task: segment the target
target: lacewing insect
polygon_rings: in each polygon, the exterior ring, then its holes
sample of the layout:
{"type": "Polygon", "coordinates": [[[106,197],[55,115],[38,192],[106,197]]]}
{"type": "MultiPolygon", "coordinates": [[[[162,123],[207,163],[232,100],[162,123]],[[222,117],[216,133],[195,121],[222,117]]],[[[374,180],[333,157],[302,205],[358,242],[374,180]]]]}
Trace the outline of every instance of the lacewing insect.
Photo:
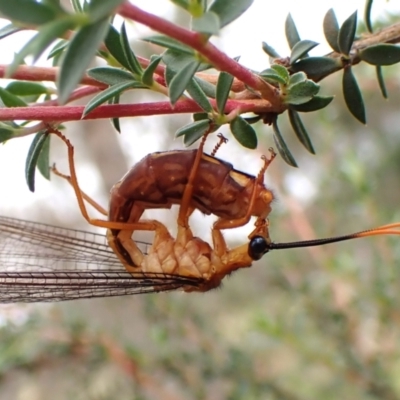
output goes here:
{"type": "Polygon", "coordinates": [[[314,246],[373,235],[400,234],[398,223],[344,236],[289,243],[273,243],[269,237],[267,216],[271,210],[272,193],[263,185],[263,174],[274,157],[272,150],[270,159],[264,158],[264,166],[256,177],[234,170],[231,165],[214,157],[215,151],[209,156],[203,153],[204,137],[198,150],[193,152],[153,153],[131,170],[112,190],[109,214],[81,190],[78,183],[74,163],[74,149],[70,142],[57,130],[49,127],[49,132],[57,135],[67,145],[70,170],[70,176],[63,175],[53,168],[54,172],[69,181],[74,189],[82,215],[92,225],[108,228],[106,236],[8,218],[0,216],[0,260],[2,267],[0,274],[0,302],[35,301],[53,301],[83,298],[103,297],[176,290],[191,291],[206,291],[219,286],[223,278],[238,269],[249,267],[270,250],[314,246]],[[180,204],[177,239],[172,238],[165,226],[158,221],[140,219],[145,208],[170,208],[172,204],[180,204]],[[189,225],[189,217],[195,208],[219,217],[212,230],[212,247],[206,242],[192,235],[189,225]],[[246,225],[251,216],[256,216],[255,228],[245,243],[229,251],[220,230],[246,225]],[[149,230],[155,232],[153,243],[149,244],[132,241],[133,230],[149,230]],[[110,216],[109,220],[91,219],[87,211],[85,201],[106,216],[110,216]],[[207,185],[207,180],[212,174],[220,184],[207,185]],[[142,188],[136,184],[136,180],[150,185],[142,188]],[[169,174],[163,172],[171,166],[169,174]],[[217,194],[212,188],[219,188],[217,194]],[[222,194],[223,201],[217,195],[222,194]]]}

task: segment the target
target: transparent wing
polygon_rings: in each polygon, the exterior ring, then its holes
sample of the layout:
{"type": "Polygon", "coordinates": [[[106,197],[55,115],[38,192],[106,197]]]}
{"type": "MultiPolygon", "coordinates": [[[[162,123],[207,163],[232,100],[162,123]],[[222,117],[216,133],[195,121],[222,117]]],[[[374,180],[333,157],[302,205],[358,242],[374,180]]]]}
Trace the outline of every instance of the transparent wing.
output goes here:
{"type": "MultiPolygon", "coordinates": [[[[86,298],[106,297],[176,290],[185,286],[198,286],[202,281],[201,279],[158,273],[127,273],[107,243],[105,236],[98,234],[77,230],[62,228],[55,226],[0,216],[0,303],[58,301],[86,298]]],[[[149,244],[142,242],[136,242],[145,254],[149,244]]]]}

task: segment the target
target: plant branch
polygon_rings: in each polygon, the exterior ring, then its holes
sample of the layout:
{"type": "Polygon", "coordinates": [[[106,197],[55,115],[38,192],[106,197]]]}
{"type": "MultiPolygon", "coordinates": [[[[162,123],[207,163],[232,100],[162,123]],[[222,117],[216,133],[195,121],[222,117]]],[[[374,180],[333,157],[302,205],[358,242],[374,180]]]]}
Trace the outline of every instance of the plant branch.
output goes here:
{"type": "MultiPolygon", "coordinates": [[[[85,117],[85,120],[124,117],[147,116],[154,115],[187,113],[204,112],[193,100],[188,99],[177,102],[173,107],[168,101],[162,102],[154,102],[135,104],[104,105],[97,108],[85,117]]],[[[21,120],[52,122],[56,121],[61,122],[77,120],[81,120],[84,106],[36,106],[32,107],[0,108],[0,121],[21,120]]],[[[255,99],[253,100],[228,100],[226,107],[226,113],[237,110],[242,113],[245,112],[266,113],[275,111],[273,106],[267,100],[255,99]]],[[[211,99],[211,104],[216,107],[215,101],[211,99]]]]}
{"type": "Polygon", "coordinates": [[[273,104],[277,105],[281,103],[277,90],[273,86],[268,84],[258,76],[222,52],[209,42],[205,42],[203,35],[178,26],[164,19],[144,11],[130,3],[126,2],[118,9],[118,13],[122,16],[143,24],[178,41],[189,46],[204,56],[217,70],[228,72],[242,82],[254,89],[261,91],[264,97],[273,104]]]}

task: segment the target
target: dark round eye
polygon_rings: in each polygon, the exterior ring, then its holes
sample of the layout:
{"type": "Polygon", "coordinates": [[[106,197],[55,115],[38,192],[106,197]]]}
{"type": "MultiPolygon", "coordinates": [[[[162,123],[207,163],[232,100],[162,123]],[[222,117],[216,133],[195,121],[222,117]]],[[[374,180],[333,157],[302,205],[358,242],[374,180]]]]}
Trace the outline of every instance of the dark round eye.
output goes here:
{"type": "Polygon", "coordinates": [[[250,240],[248,248],[248,253],[250,257],[254,260],[258,260],[261,259],[264,254],[269,251],[269,247],[267,242],[265,238],[261,236],[255,236],[250,240]]]}

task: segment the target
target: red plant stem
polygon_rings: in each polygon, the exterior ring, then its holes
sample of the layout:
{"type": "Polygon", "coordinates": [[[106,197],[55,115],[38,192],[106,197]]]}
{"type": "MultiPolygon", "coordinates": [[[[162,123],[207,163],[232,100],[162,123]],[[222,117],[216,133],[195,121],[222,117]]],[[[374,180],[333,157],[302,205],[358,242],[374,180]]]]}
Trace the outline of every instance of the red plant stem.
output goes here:
{"type": "MultiPolygon", "coordinates": [[[[155,102],[136,104],[132,104],[104,105],[97,108],[85,117],[85,120],[121,117],[148,116],[152,115],[173,114],[201,112],[203,111],[194,100],[188,100],[179,101],[173,106],[168,102],[155,102]]],[[[81,120],[84,106],[36,106],[32,107],[0,108],[0,121],[22,120],[52,122],[57,121],[63,122],[66,121],[81,120]]],[[[274,112],[274,108],[267,100],[257,100],[242,101],[228,100],[226,107],[226,112],[228,113],[234,110],[240,110],[240,112],[255,112],[257,113],[274,112]]],[[[211,100],[212,105],[216,107],[215,101],[211,100]]]]}
{"type": "Polygon", "coordinates": [[[264,95],[267,94],[271,103],[280,102],[273,87],[267,84],[259,77],[222,52],[209,42],[204,43],[204,37],[200,34],[180,27],[164,19],[144,11],[127,2],[119,7],[118,12],[121,16],[131,19],[179,41],[191,47],[207,58],[211,64],[221,71],[226,71],[247,85],[255,89],[263,91],[264,95]]]}

